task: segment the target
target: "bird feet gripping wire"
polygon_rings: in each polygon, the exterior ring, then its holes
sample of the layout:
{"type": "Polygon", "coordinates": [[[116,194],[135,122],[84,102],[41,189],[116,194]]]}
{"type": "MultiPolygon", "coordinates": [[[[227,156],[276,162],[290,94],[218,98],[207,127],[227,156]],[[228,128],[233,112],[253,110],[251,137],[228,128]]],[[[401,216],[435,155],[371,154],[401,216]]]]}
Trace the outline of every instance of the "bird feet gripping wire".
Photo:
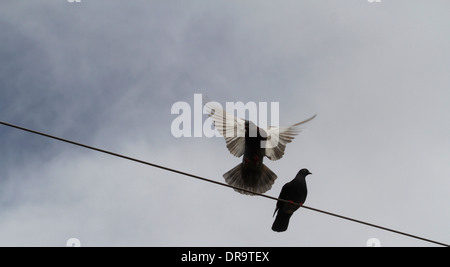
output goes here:
{"type": "Polygon", "coordinates": [[[296,203],[292,201],[289,201],[290,204],[300,206],[300,207],[303,206],[304,203],[296,203]]]}

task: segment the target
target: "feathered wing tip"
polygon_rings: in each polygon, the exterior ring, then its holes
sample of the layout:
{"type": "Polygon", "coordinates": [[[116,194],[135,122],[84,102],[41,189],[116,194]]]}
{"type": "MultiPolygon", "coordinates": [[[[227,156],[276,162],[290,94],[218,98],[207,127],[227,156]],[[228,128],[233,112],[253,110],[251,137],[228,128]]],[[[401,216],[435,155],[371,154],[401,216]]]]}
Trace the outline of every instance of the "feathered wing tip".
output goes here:
{"type": "Polygon", "coordinates": [[[265,154],[269,159],[274,161],[278,160],[282,158],[287,144],[290,143],[301,130],[298,127],[303,124],[308,122],[314,119],[318,115],[315,115],[301,122],[292,125],[288,127],[268,127],[265,131],[268,137],[265,146],[265,154]]]}
{"type": "MultiPolygon", "coordinates": [[[[225,178],[226,183],[232,186],[246,190],[257,193],[262,194],[270,190],[272,186],[277,178],[277,175],[271,171],[268,167],[263,164],[261,172],[259,176],[243,175],[242,162],[222,176],[225,178]]],[[[249,192],[241,190],[235,189],[235,191],[242,194],[251,195],[256,195],[249,192]]]]}
{"type": "Polygon", "coordinates": [[[276,232],[283,232],[287,230],[289,223],[290,218],[292,215],[292,213],[290,214],[282,212],[279,211],[272,226],[272,230],[276,232]]]}

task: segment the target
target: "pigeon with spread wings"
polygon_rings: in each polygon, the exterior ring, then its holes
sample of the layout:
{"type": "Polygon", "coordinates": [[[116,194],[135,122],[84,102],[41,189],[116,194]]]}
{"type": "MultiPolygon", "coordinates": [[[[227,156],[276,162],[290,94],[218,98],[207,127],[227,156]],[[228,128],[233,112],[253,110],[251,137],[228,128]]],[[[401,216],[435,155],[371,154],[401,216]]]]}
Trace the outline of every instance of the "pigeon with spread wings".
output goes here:
{"type": "Polygon", "coordinates": [[[306,120],[292,125],[288,127],[273,127],[263,128],[259,127],[252,122],[235,116],[223,110],[220,105],[214,102],[205,102],[204,111],[213,121],[216,129],[225,139],[227,147],[231,154],[237,157],[243,156],[242,162],[222,176],[229,185],[248,191],[235,190],[243,194],[254,195],[247,191],[258,193],[264,193],[270,189],[278,176],[262,163],[264,155],[271,160],[275,161],[282,158],[287,144],[291,142],[300,131],[299,126],[314,119],[316,115],[306,120]]]}

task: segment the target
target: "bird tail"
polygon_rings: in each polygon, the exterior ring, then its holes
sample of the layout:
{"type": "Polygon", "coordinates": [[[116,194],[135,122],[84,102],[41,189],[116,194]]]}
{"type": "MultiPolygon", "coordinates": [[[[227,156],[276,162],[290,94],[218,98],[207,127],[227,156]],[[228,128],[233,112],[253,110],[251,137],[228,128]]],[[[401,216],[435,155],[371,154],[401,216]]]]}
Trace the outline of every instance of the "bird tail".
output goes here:
{"type": "Polygon", "coordinates": [[[276,232],[283,232],[287,230],[289,223],[290,218],[292,215],[292,213],[286,213],[279,211],[278,212],[274,222],[272,226],[272,230],[276,232]]]}
{"type": "MultiPolygon", "coordinates": [[[[241,163],[223,175],[225,179],[226,183],[232,186],[250,191],[261,194],[266,192],[270,190],[276,179],[277,175],[271,171],[268,167],[263,164],[262,165],[261,171],[257,172],[251,171],[247,171],[243,169],[243,164],[241,163]]],[[[235,191],[242,194],[255,195],[251,193],[246,191],[235,189],[235,191]]]]}

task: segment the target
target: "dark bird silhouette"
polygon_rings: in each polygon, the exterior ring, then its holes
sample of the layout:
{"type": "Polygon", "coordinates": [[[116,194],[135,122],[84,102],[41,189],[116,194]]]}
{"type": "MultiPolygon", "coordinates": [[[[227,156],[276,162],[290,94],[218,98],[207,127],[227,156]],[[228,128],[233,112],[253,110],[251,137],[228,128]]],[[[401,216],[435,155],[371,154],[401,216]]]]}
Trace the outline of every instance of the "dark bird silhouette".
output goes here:
{"type": "MultiPolygon", "coordinates": [[[[287,127],[274,127],[262,128],[248,120],[238,118],[231,114],[224,111],[216,102],[205,102],[204,111],[213,119],[215,128],[225,139],[227,147],[231,154],[237,157],[243,156],[242,162],[232,169],[223,175],[227,184],[242,189],[248,190],[257,193],[264,193],[270,189],[278,176],[262,163],[264,156],[274,161],[278,160],[283,157],[286,146],[286,144],[291,142],[300,131],[297,127],[315,118],[316,115],[306,120],[287,127]]],[[[246,191],[234,190],[243,194],[254,195],[246,191]]]]}
{"type": "Polygon", "coordinates": [[[300,208],[299,204],[303,205],[307,197],[307,193],[306,176],[312,173],[305,169],[301,169],[293,180],[285,184],[280,192],[279,199],[287,200],[293,203],[288,203],[278,200],[274,214],[274,217],[276,213],[277,215],[274,222],[272,226],[272,230],[278,232],[283,232],[287,230],[291,216],[299,208],[300,208]]]}

